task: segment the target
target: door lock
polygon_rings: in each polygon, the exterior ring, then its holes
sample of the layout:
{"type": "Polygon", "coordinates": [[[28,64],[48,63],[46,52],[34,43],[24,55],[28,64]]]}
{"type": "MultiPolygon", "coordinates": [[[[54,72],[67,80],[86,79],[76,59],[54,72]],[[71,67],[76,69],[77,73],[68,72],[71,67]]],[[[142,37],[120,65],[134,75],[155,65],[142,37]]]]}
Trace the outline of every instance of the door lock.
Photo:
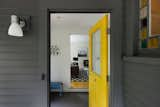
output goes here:
{"type": "Polygon", "coordinates": [[[43,74],[42,72],[41,79],[41,80],[45,80],[45,76],[46,77],[44,72],[43,74]]]}

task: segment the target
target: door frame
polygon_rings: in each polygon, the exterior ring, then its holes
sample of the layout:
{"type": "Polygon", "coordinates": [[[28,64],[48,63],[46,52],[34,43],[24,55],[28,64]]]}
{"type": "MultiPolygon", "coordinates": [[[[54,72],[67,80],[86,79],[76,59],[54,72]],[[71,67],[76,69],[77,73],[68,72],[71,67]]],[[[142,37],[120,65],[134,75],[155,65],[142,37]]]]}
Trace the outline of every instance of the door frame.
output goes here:
{"type": "MultiPolygon", "coordinates": [[[[51,43],[50,39],[51,40],[50,36],[51,32],[50,27],[51,29],[50,16],[53,13],[85,13],[83,14],[88,13],[110,13],[111,16],[112,12],[112,9],[44,9],[45,14],[44,12],[45,15],[47,15],[42,17],[45,17],[46,21],[45,19],[45,25],[44,25],[46,29],[44,29],[46,33],[47,37],[47,45],[46,43],[47,49],[47,72],[46,76],[47,82],[47,106],[50,107],[51,107],[51,103],[50,88],[50,82],[51,68],[50,63],[51,65],[50,60],[51,62],[50,57],[50,41],[51,43]]],[[[111,17],[110,19],[110,25],[109,25],[111,29],[111,17]]],[[[110,92],[112,89],[113,88],[110,88],[110,92]]],[[[110,98],[111,93],[108,94],[110,94],[109,96],[110,98]]],[[[110,54],[111,56],[111,51],[110,50],[110,54]]],[[[110,61],[111,59],[111,58],[110,56],[110,61]]],[[[111,42],[111,37],[110,40],[111,42]]],[[[111,73],[111,68],[110,71],[111,73]]],[[[111,80],[111,75],[110,78],[111,80]]],[[[110,84],[111,86],[111,81],[110,84]]],[[[109,62],[111,63],[111,61],[109,62]]],[[[111,32],[110,33],[111,35],[111,32]]]]}

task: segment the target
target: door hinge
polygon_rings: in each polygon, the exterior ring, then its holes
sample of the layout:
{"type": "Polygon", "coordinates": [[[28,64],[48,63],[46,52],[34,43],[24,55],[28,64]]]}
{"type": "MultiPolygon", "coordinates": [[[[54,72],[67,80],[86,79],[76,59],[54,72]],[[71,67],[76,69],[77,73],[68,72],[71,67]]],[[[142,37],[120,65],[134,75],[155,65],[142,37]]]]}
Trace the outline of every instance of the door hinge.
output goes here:
{"type": "Polygon", "coordinates": [[[109,28],[107,28],[107,34],[111,34],[111,29],[109,28]]]}
{"type": "Polygon", "coordinates": [[[111,81],[110,80],[109,76],[107,76],[107,82],[111,81]]]}

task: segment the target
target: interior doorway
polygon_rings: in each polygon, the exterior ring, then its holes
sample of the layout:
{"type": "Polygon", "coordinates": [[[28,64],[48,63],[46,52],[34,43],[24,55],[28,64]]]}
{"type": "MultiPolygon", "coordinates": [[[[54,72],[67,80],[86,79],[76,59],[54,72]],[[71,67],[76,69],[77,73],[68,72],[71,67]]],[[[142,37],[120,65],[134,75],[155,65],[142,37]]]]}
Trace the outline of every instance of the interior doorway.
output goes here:
{"type": "MultiPolygon", "coordinates": [[[[89,79],[90,72],[89,67],[91,58],[89,53],[91,46],[89,45],[90,43],[89,38],[90,33],[89,32],[92,27],[102,19],[102,17],[106,16],[106,13],[50,13],[50,67],[50,102],[50,107],[97,107],[94,105],[92,106],[88,103],[93,103],[92,100],[88,100],[90,92],[89,87],[90,86],[89,79]]],[[[97,57],[97,60],[101,60],[99,59],[97,57]]],[[[107,80],[107,75],[106,78],[107,80]]],[[[95,96],[90,96],[93,97],[95,96]]]]}

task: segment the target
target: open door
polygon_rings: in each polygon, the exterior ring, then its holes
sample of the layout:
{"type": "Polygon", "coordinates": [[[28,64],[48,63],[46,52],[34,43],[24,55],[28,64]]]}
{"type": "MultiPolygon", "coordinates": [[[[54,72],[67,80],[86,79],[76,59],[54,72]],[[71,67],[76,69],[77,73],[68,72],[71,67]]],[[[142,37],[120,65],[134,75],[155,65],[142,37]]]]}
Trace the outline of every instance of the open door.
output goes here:
{"type": "Polygon", "coordinates": [[[108,25],[109,18],[109,14],[107,14],[102,18],[90,29],[89,34],[89,42],[90,42],[89,46],[90,50],[89,63],[89,107],[108,107],[109,105],[109,92],[108,75],[108,38],[108,34],[107,30],[109,26],[108,25]]]}

